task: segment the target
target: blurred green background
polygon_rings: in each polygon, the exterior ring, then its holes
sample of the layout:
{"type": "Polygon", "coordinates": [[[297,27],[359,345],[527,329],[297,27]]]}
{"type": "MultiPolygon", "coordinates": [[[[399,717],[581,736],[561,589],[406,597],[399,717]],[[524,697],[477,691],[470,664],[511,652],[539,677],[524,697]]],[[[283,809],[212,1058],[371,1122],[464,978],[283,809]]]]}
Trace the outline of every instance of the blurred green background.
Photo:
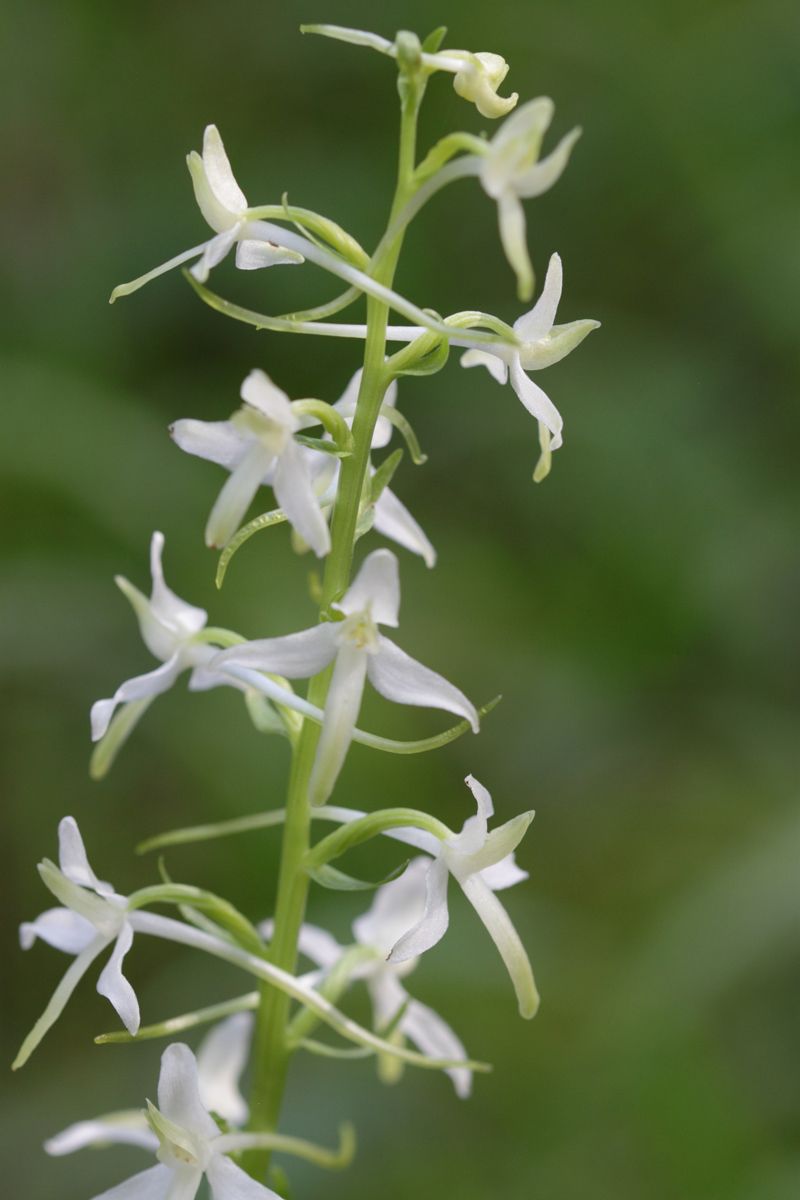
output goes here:
{"type": "MultiPolygon", "coordinates": [[[[166,576],[177,592],[250,637],[291,631],[313,621],[305,574],[281,530],[261,535],[240,553],[220,594],[201,531],[222,477],[216,467],[180,455],[165,434],[174,417],[225,418],[247,370],[260,365],[292,394],[336,399],[356,364],[354,345],[257,334],[205,310],[176,273],[109,309],[110,288],[206,237],[182,159],[216,121],[250,202],[293,201],[331,214],[370,246],[381,233],[392,186],[396,118],[393,67],[374,53],[299,36],[299,20],[330,20],[383,32],[450,25],[449,44],[505,54],[512,89],[557,100],[553,139],[580,122],[586,130],[563,181],[528,208],[530,243],[540,277],[555,248],[566,263],[561,320],[596,316],[605,328],[540,380],[564,413],[567,439],[544,486],[531,485],[535,428],[511,392],[453,361],[436,379],[403,382],[399,398],[431,459],[422,469],[404,463],[395,484],[440,551],[436,572],[403,555],[402,645],[479,699],[505,694],[483,731],[427,758],[389,760],[357,747],[340,783],[339,802],[370,806],[413,801],[458,824],[471,805],[460,779],[470,770],[491,788],[501,819],[533,805],[538,815],[520,857],[532,880],[506,897],[536,967],[543,1007],[532,1025],[518,1021],[509,982],[471,911],[454,895],[451,933],[413,977],[414,993],[448,1016],[473,1054],[496,1064],[461,1104],[444,1078],[418,1073],[385,1090],[370,1065],[297,1059],[284,1126],[329,1141],[340,1117],[352,1116],[362,1138],[357,1164],[343,1177],[290,1166],[298,1197],[538,1197],[547,1200],[787,1200],[800,1194],[797,637],[800,566],[797,532],[800,13],[794,0],[613,0],[302,3],[39,0],[5,10],[2,373],[4,550],[0,578],[4,960],[2,1055],[9,1060],[67,961],[44,946],[19,954],[15,926],[48,905],[34,863],[56,849],[56,821],[68,811],[81,823],[95,868],[124,892],[155,878],[156,863],[133,856],[138,839],[166,828],[280,805],[288,763],[285,745],[254,733],[235,694],[187,695],[182,685],[158,702],[102,785],[87,780],[89,703],[151,664],[113,573],[146,585],[150,531],[166,532],[166,576]]],[[[4,1082],[0,1125],[16,1196],[84,1200],[147,1164],[132,1150],[47,1160],[39,1143],[67,1123],[152,1096],[161,1046],[93,1048],[91,1036],[116,1022],[88,979],[28,1068],[4,1082]]],[[[514,283],[499,250],[493,205],[475,184],[460,183],[434,201],[410,235],[398,285],[412,299],[445,312],[475,306],[515,319],[514,283]]],[[[256,918],[270,911],[278,838],[267,834],[170,853],[172,875],[226,893],[256,918]]],[[[140,941],[128,963],[148,1021],[245,990],[235,973],[140,941]]],[[[239,275],[228,262],[213,277],[218,290],[274,313],[336,295],[336,284],[311,269],[239,275]]],[[[439,77],[428,90],[421,140],[488,125],[439,77]]],[[[410,738],[442,727],[437,717],[368,700],[364,724],[410,738]]],[[[311,912],[344,937],[360,900],[317,893],[311,912]]]]}

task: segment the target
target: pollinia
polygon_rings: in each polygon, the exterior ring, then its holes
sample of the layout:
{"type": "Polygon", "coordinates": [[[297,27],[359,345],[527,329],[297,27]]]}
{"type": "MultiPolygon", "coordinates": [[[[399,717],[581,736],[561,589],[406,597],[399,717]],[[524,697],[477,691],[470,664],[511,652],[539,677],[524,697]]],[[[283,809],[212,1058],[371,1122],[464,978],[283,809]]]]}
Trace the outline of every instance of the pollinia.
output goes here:
{"type": "Polygon", "coordinates": [[[273,1153],[305,1158],[323,1168],[343,1167],[354,1154],[354,1133],[345,1121],[332,1149],[281,1128],[281,1105],[289,1066],[298,1052],[343,1059],[374,1055],[382,1078],[393,1078],[404,1065],[446,1073],[462,1098],[485,1065],[470,1058],[451,1025],[408,990],[415,963],[444,937],[448,927],[448,886],[455,881],[498,949],[524,1019],[534,1016],[539,1001],[528,957],[497,893],[527,878],[513,856],[534,815],[528,811],[494,826],[491,794],[475,777],[466,777],[472,811],[459,831],[412,807],[366,812],[330,802],[352,741],[398,755],[428,751],[478,729],[484,713],[454,684],[407,653],[399,625],[399,557],[387,547],[357,555],[358,543],[376,533],[434,567],[435,548],[391,485],[404,449],[389,449],[400,438],[414,463],[424,460],[412,428],[398,404],[398,380],[405,375],[436,375],[456,347],[463,367],[484,366],[495,383],[509,386],[538,424],[539,455],[533,478],[543,480],[562,441],[562,416],[531,374],[558,362],[598,326],[592,319],[555,324],[562,288],[562,261],[553,254],[537,301],[512,326],[485,311],[467,310],[443,317],[400,296],[392,284],[408,225],[435,194],[457,180],[474,176],[497,209],[500,243],[523,303],[533,300],[534,282],[522,203],[556,184],[580,131],[573,130],[542,155],[554,104],[544,96],[519,105],[517,95],[499,95],[508,67],[496,53],[443,49],[443,28],[423,40],[403,31],[393,40],[336,26],[308,26],[304,31],[366,48],[393,60],[401,100],[397,185],[385,233],[372,254],[334,220],[284,201],[252,206],[238,185],[216,126],[206,128],[201,152],[187,157],[196,201],[212,236],[111,294],[114,301],[179,265],[197,295],[214,310],[262,330],[349,339],[363,348],[362,363],[338,399],[292,398],[262,369],[251,370],[241,385],[241,406],[225,421],[179,419],[169,431],[180,450],[219,464],[222,486],[210,506],[205,542],[219,551],[217,582],[221,584],[233,556],[255,533],[288,523],[295,549],[314,552],[320,562],[319,621],[309,629],[249,641],[229,629],[208,625],[206,612],[178,597],[164,581],[162,534],[151,536],[149,596],[123,577],[116,582],[131,605],[156,668],[127,681],[91,707],[92,777],[104,776],[154,700],[187,673],[189,689],[232,688],[259,731],[287,739],[292,754],[284,808],[153,837],[144,849],[239,835],[270,826],[283,838],[274,915],[254,922],[223,897],[165,878],[125,897],[93,872],[74,818],[60,822],[58,864],[45,858],[39,874],[58,904],[20,929],[24,949],[40,940],[70,956],[70,965],[14,1061],[21,1068],[56,1022],[84,975],[91,975],[124,1027],[99,1041],[141,1040],[200,1030],[196,1053],[177,1040],[162,1055],[156,1101],[97,1118],[82,1119],[45,1143],[54,1156],[96,1144],[133,1143],[158,1161],[102,1194],[105,1200],[191,1200],[206,1175],[215,1200],[253,1200],[285,1193],[285,1176],[271,1165],[273,1153]],[[160,938],[214,957],[229,966],[232,992],[245,976],[248,988],[225,1002],[143,1026],[136,994],[125,972],[134,940],[140,936],[160,938]],[[345,285],[338,298],[302,313],[271,316],[243,308],[208,287],[210,272],[232,251],[240,271],[313,264],[345,285]],[[419,156],[416,123],[428,82],[440,72],[450,76],[457,94],[500,127],[491,137],[456,130],[419,156]],[[378,736],[358,723],[367,685],[394,703],[442,710],[457,719],[446,731],[409,743],[378,736]],[[376,891],[346,944],[304,920],[310,886],[376,891]],[[399,842],[404,864],[377,886],[354,878],[341,868],[346,852],[377,837],[399,842]],[[346,1013],[350,991],[367,989],[373,1020],[362,1025],[346,1013]],[[274,493],[274,508],[245,523],[251,504],[266,486],[274,493]],[[333,319],[364,297],[365,324],[333,319]]]}

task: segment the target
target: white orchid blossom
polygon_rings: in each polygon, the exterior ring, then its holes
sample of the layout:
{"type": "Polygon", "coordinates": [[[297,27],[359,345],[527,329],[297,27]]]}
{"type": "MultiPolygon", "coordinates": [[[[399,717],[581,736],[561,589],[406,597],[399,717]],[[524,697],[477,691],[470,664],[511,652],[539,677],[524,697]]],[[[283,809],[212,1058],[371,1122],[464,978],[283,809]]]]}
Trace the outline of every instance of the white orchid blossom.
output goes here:
{"type": "Polygon", "coordinates": [[[215,125],[208,125],[204,132],[202,155],[193,150],[186,158],[197,203],[204,218],[215,233],[214,237],[176,256],[133,281],[117,286],[112,293],[111,302],[122,296],[130,294],[160,275],[193,259],[198,259],[190,273],[200,282],[205,282],[211,269],[225,258],[233,246],[237,246],[236,265],[239,269],[250,270],[276,265],[301,263],[305,260],[301,253],[276,244],[259,234],[260,225],[248,217],[248,203],[233,174],[219,131],[215,125]]]}
{"type": "Polygon", "coordinates": [[[500,237],[508,261],[517,276],[519,299],[529,300],[533,292],[534,278],[526,240],[526,222],[521,200],[539,196],[555,184],[566,166],[572,149],[581,132],[577,127],[562,138],[554,150],[545,158],[539,161],[542,140],[552,120],[554,109],[553,101],[547,97],[541,97],[525,104],[504,122],[480,158],[480,180],[486,193],[497,201],[500,237]]]}
{"type": "Polygon", "coordinates": [[[152,590],[149,599],[124,577],[117,576],[115,582],[131,604],[138,619],[142,637],[148,649],[163,664],[152,671],[124,682],[110,698],[95,702],[91,710],[92,741],[97,741],[105,735],[115,711],[120,704],[129,705],[131,720],[125,732],[127,736],[153,698],[168,690],[185,670],[192,670],[189,686],[192,690],[204,690],[219,684],[233,684],[229,678],[217,677],[207,669],[210,660],[218,650],[199,637],[206,626],[207,612],[178,598],[165,583],[162,566],[163,534],[156,531],[152,536],[150,551],[152,590]]]}
{"type": "MultiPolygon", "coordinates": [[[[518,99],[517,92],[504,99],[496,93],[508,73],[508,64],[500,55],[488,52],[443,49],[433,53],[419,51],[419,63],[427,72],[443,71],[454,75],[453,86],[458,95],[474,104],[482,116],[492,119],[504,116],[514,108],[518,99]]],[[[334,39],[368,47],[395,59],[398,57],[398,45],[381,36],[356,29],[324,24],[301,26],[301,31],[315,33],[334,39]]]]}
{"type": "Polygon", "coordinates": [[[33,921],[20,926],[20,941],[23,949],[30,949],[38,939],[74,958],[43,1013],[25,1040],[14,1063],[15,1069],[24,1063],[60,1015],[80,980],[104,949],[113,944],[112,953],[98,980],[97,991],[108,999],[130,1034],[136,1034],[140,1021],[139,1007],[134,990],[122,972],[122,963],[132,944],[133,930],[129,920],[127,898],[117,894],[111,884],[98,879],[90,866],[77,824],[72,817],[64,817],[58,827],[60,868],[46,859],[39,867],[43,882],[64,906],[45,911],[33,921]]]}
{"type": "Polygon", "coordinates": [[[388,957],[389,963],[402,963],[414,959],[439,942],[448,928],[449,920],[447,893],[449,876],[453,875],[478,914],[496,945],[514,986],[521,1015],[529,1019],[536,1013],[539,1001],[529,959],[508,914],[493,893],[516,883],[525,876],[516,865],[512,853],[523,837],[533,817],[533,811],[521,814],[490,832],[487,823],[494,812],[490,794],[473,776],[466,776],[466,782],[476,800],[477,814],[465,822],[460,833],[435,844],[435,858],[428,867],[426,878],[426,897],[423,916],[396,940],[388,957]]]}
{"type": "MultiPolygon", "coordinates": [[[[373,527],[375,531],[421,557],[428,567],[432,568],[436,561],[436,552],[428,537],[410,512],[390,488],[385,487],[375,503],[373,527]]],[[[333,406],[351,426],[355,414],[362,373],[362,368],[358,368],[340,399],[333,406]]],[[[381,415],[377,420],[371,444],[371,449],[383,449],[391,440],[393,428],[390,420],[381,415]]],[[[393,380],[386,392],[382,407],[395,408],[397,396],[397,383],[393,380]]],[[[329,478],[326,497],[335,495],[339,466],[338,462],[333,462],[333,474],[329,478]]]]}
{"type": "Polygon", "coordinates": [[[258,488],[264,483],[272,486],[278,503],[293,527],[320,557],[330,551],[329,529],[313,487],[308,455],[318,459],[329,457],[296,443],[293,435],[315,420],[295,413],[286,394],[274,384],[262,370],[252,370],[243,382],[240,394],[245,404],[226,422],[207,422],[191,419],[177,420],[169,430],[177,445],[188,453],[220,464],[231,472],[212,509],[205,531],[206,544],[212,547],[223,547],[237,530],[258,488]]]}
{"type": "Polygon", "coordinates": [[[158,1088],[158,1108],[148,1102],[147,1129],[135,1114],[120,1114],[71,1127],[45,1145],[49,1153],[58,1155],[101,1142],[135,1144],[155,1152],[160,1163],[135,1175],[97,1196],[94,1200],[193,1200],[204,1178],[208,1181],[213,1200],[281,1200],[275,1192],[252,1179],[228,1156],[248,1144],[258,1144],[258,1135],[224,1134],[209,1112],[201,1094],[195,1057],[187,1045],[176,1043],[168,1046],[162,1056],[158,1088]]]}
{"type": "Polygon", "coordinates": [[[552,254],[542,292],[534,307],[515,322],[513,328],[518,340],[518,347],[504,347],[497,353],[471,348],[460,358],[463,367],[485,366],[496,381],[504,385],[510,378],[511,385],[523,405],[539,422],[541,456],[534,478],[541,481],[550,470],[551,452],[561,446],[563,422],[560,414],[544,391],[530,379],[526,372],[543,369],[561,360],[580,344],[588,334],[601,326],[597,320],[585,319],[561,325],[554,324],[563,284],[562,263],[559,254],[552,254]]]}
{"type": "Polygon", "coordinates": [[[351,742],[367,676],[381,696],[398,703],[442,709],[466,718],[477,733],[480,721],[474,705],[456,687],[403,652],[377,629],[380,624],[397,627],[400,595],[397,559],[390,550],[373,551],[364,561],[352,585],[334,608],[344,615],[343,621],[327,622],[288,636],[243,643],[217,654],[210,664],[215,673],[241,668],[277,673],[290,679],[309,678],[334,663],[319,743],[309,785],[311,804],[324,804],[333,788],[351,742]]]}

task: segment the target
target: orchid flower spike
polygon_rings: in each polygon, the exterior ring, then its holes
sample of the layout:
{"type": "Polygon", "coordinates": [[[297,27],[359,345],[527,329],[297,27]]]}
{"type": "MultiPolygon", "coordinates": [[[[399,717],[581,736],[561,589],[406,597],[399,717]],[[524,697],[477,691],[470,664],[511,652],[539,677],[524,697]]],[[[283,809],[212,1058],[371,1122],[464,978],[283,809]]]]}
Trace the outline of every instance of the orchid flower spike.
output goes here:
{"type": "Polygon", "coordinates": [[[141,634],[146,646],[162,665],[148,673],[125,681],[110,698],[96,701],[91,710],[92,741],[99,741],[107,732],[118,704],[126,705],[114,724],[124,724],[122,736],[126,738],[154,698],[168,690],[185,670],[193,671],[188,686],[193,690],[204,690],[220,684],[233,684],[229,678],[216,676],[206,668],[217,649],[201,639],[208,613],[178,598],[165,583],[162,566],[164,535],[156,531],[152,536],[150,550],[152,589],[149,599],[123,576],[117,576],[115,582],[131,604],[139,622],[141,634]]]}
{"type": "MultiPolygon", "coordinates": [[[[504,116],[514,108],[518,99],[517,92],[503,99],[497,93],[508,72],[508,64],[501,56],[494,53],[444,49],[433,53],[419,51],[419,64],[427,72],[443,71],[454,75],[454,89],[459,96],[475,104],[481,115],[489,119],[504,116]]],[[[382,36],[359,30],[332,25],[301,25],[301,32],[311,32],[337,40],[365,46],[396,59],[398,55],[397,41],[392,42],[382,36]]]]}
{"type": "Polygon", "coordinates": [[[334,607],[344,616],[341,621],[325,622],[306,630],[286,636],[244,643],[217,654],[210,665],[217,674],[236,667],[278,674],[292,679],[313,677],[331,663],[335,664],[326,701],[324,720],[309,785],[309,795],[312,805],[324,804],[329,797],[345,759],[353,734],[367,676],[379,694],[397,703],[442,709],[467,719],[476,733],[480,725],[476,708],[459,689],[412,658],[377,630],[380,624],[397,627],[400,596],[397,556],[382,548],[369,554],[345,596],[334,607]]]}
{"type": "Polygon", "coordinates": [[[139,1006],[133,989],[122,973],[122,963],[132,944],[133,930],[129,922],[127,899],[115,893],[111,884],[98,879],[90,866],[77,824],[72,817],[65,817],[59,824],[59,867],[45,859],[38,868],[46,886],[64,906],[45,911],[32,922],[23,923],[20,928],[20,941],[23,949],[30,949],[38,938],[75,959],[61,980],[44,1012],[26,1038],[13,1065],[15,1069],[23,1065],[58,1018],[83,975],[104,949],[113,944],[113,951],[98,980],[97,991],[109,1000],[130,1034],[136,1034],[140,1021],[139,1006]]]}
{"type": "Polygon", "coordinates": [[[550,469],[552,451],[561,446],[563,421],[560,414],[544,391],[527,376],[526,372],[543,369],[561,360],[580,344],[589,333],[600,327],[600,322],[588,318],[561,325],[554,324],[563,284],[562,262],[558,254],[552,254],[542,293],[533,308],[516,321],[513,328],[518,340],[518,348],[504,347],[499,354],[475,348],[467,350],[460,360],[463,367],[485,366],[496,381],[504,385],[510,377],[511,385],[524,406],[538,420],[541,455],[533,477],[537,482],[545,478],[550,469]]]}
{"type": "Polygon", "coordinates": [[[488,831],[488,821],[494,812],[491,797],[486,788],[470,775],[465,780],[476,801],[478,813],[465,822],[460,833],[439,843],[437,856],[429,865],[426,878],[426,898],[423,916],[395,942],[388,959],[389,963],[403,963],[420,955],[438,943],[446,932],[449,922],[447,894],[449,876],[453,875],[485,926],[498,949],[514,986],[521,1016],[532,1018],[537,1011],[539,1000],[529,959],[510,918],[494,893],[527,877],[515,864],[513,852],[523,837],[534,815],[532,811],[518,815],[496,829],[488,831]]]}
{"type": "Polygon", "coordinates": [[[553,151],[539,162],[541,143],[553,117],[554,103],[549,97],[541,97],[525,104],[506,120],[488,145],[486,152],[480,159],[480,175],[482,186],[489,196],[497,201],[500,237],[508,261],[517,276],[519,299],[528,301],[533,294],[534,277],[526,240],[526,222],[521,200],[541,195],[556,183],[567,164],[573,147],[581,132],[578,127],[565,135],[553,151]]]}
{"type": "MultiPolygon", "coordinates": [[[[168,1046],[162,1056],[158,1090],[158,1107],[148,1102],[147,1118],[152,1134],[146,1140],[140,1128],[137,1144],[155,1151],[159,1164],[131,1177],[101,1194],[94,1200],[193,1200],[205,1176],[214,1200],[281,1200],[275,1192],[252,1179],[229,1155],[239,1149],[244,1135],[222,1133],[203,1102],[199,1085],[197,1061],[187,1045],[176,1043],[168,1046]]],[[[132,1141],[129,1121],[115,1125],[106,1121],[106,1140],[110,1142],[128,1142],[132,1141]]],[[[51,1153],[66,1153],[88,1142],[71,1144],[55,1140],[47,1145],[51,1153]]]]}
{"type": "Polygon", "coordinates": [[[110,302],[135,291],[158,276],[193,259],[199,259],[191,269],[191,273],[201,284],[207,280],[210,270],[225,258],[233,246],[237,244],[236,265],[239,269],[250,270],[282,264],[295,264],[304,262],[302,255],[256,235],[259,227],[248,218],[248,203],[233,174],[219,131],[215,125],[208,125],[204,132],[202,155],[193,150],[186,158],[198,207],[215,234],[211,239],[185,251],[133,281],[119,285],[112,292],[110,302]]]}
{"type": "Polygon", "coordinates": [[[299,446],[293,435],[315,421],[296,415],[286,394],[261,370],[252,370],[243,383],[240,394],[245,404],[226,422],[207,422],[190,419],[177,420],[169,430],[177,445],[186,452],[222,465],[231,472],[212,509],[205,531],[206,544],[212,547],[222,548],[237,530],[258,488],[264,483],[272,486],[278,503],[293,527],[318,556],[325,556],[330,550],[329,530],[313,485],[307,457],[321,458],[320,453],[299,446]]]}
{"type": "MultiPolygon", "coordinates": [[[[429,569],[434,567],[436,560],[436,551],[426,534],[410,512],[390,488],[385,487],[375,503],[373,527],[375,531],[422,558],[429,569]]],[[[360,367],[352,377],[340,399],[333,406],[351,426],[355,413],[362,372],[360,367]]],[[[377,420],[371,444],[371,449],[381,449],[387,446],[391,439],[393,431],[392,423],[386,416],[380,415],[377,420]]],[[[338,459],[331,462],[332,470],[328,477],[326,496],[335,497],[339,468],[338,459]]],[[[394,409],[396,405],[397,383],[393,380],[386,392],[382,408],[394,409]]],[[[370,475],[375,473],[370,466],[370,475]]]]}

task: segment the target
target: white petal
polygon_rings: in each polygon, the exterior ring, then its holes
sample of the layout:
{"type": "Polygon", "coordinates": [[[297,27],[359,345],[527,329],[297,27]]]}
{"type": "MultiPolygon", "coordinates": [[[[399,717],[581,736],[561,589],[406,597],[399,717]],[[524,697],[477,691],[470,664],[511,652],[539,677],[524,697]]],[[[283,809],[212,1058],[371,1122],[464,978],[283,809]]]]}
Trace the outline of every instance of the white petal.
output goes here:
{"type": "Polygon", "coordinates": [[[309,545],[318,557],[328,554],[331,546],[329,528],[314,491],[305,461],[294,441],[290,440],[279,457],[273,481],[273,489],[279,506],[284,510],[291,525],[309,545]]]}
{"type": "Polygon", "coordinates": [[[282,637],[254,640],[221,652],[211,660],[211,669],[223,671],[228,663],[239,665],[248,668],[285,676],[290,679],[307,678],[318,673],[331,662],[337,651],[336,623],[324,622],[308,629],[282,637]]]}
{"type": "Polygon", "coordinates": [[[468,719],[474,732],[479,732],[479,719],[476,709],[462,692],[439,675],[413,659],[383,635],[378,635],[378,652],[369,656],[368,671],[370,680],[377,691],[386,698],[394,702],[415,706],[442,709],[468,719]]]}
{"type": "Polygon", "coordinates": [[[288,397],[266,374],[263,370],[255,369],[248,374],[241,386],[240,393],[243,400],[288,432],[292,432],[297,428],[298,423],[288,397]]]}
{"type": "Polygon", "coordinates": [[[110,299],[110,303],[114,303],[119,298],[131,294],[159,276],[190,260],[198,257],[204,252],[206,244],[205,242],[177,255],[133,280],[116,286],[113,290],[110,299]]]}
{"type": "Polygon", "coordinates": [[[302,254],[277,245],[270,241],[250,238],[244,238],[239,241],[236,252],[236,267],[242,270],[253,270],[265,268],[277,265],[301,265],[305,260],[302,254]]]}
{"type": "Polygon", "coordinates": [[[527,154],[533,162],[538,155],[539,147],[554,115],[554,104],[551,98],[542,96],[534,99],[519,107],[513,115],[504,121],[502,125],[491,141],[491,157],[500,162],[506,149],[516,143],[524,145],[527,154]]]}
{"type": "Polygon", "coordinates": [[[96,1119],[77,1122],[47,1140],[44,1144],[45,1152],[51,1156],[58,1157],[69,1154],[84,1148],[98,1148],[113,1144],[125,1144],[138,1146],[155,1152],[158,1147],[158,1139],[152,1131],[142,1110],[132,1110],[107,1115],[96,1119]]]}
{"type": "Polygon", "coordinates": [[[480,873],[506,860],[513,852],[524,836],[534,816],[532,811],[517,816],[490,832],[485,838],[483,844],[473,853],[468,854],[453,869],[455,874],[466,873],[480,873]]]}
{"type": "Polygon", "coordinates": [[[514,331],[523,342],[535,342],[550,331],[554,323],[562,292],[563,282],[563,270],[560,256],[555,252],[550,259],[542,293],[533,308],[514,323],[514,331]]]}
{"type": "Polygon", "coordinates": [[[505,384],[508,376],[508,368],[506,363],[496,354],[477,349],[469,349],[461,356],[460,363],[462,367],[469,368],[480,365],[485,367],[499,384],[505,384]]]}
{"type": "Polygon", "coordinates": [[[419,956],[440,941],[448,928],[449,918],[447,895],[449,872],[446,865],[442,859],[436,859],[431,864],[426,875],[426,897],[424,914],[420,921],[397,941],[387,960],[392,963],[400,963],[419,956]]]}
{"type": "MultiPolygon", "coordinates": [[[[165,1165],[159,1164],[135,1175],[98,1195],[92,1200],[167,1200],[173,1180],[174,1172],[165,1165]]],[[[201,1177],[198,1172],[198,1186],[201,1177]]]]}
{"type": "Polygon", "coordinates": [[[339,646],[326,702],[324,718],[308,789],[310,803],[315,806],[324,804],[331,794],[349,749],[361,704],[369,655],[366,650],[346,642],[339,646]]]}
{"type": "Polygon", "coordinates": [[[247,200],[236,181],[218,129],[215,125],[209,124],[204,131],[202,158],[209,184],[218,202],[232,213],[240,213],[247,208],[247,200]]]}
{"type": "Polygon", "coordinates": [[[164,577],[162,562],[164,535],[156,530],[151,537],[150,558],[152,584],[151,599],[150,603],[153,615],[182,638],[190,637],[197,633],[205,626],[207,619],[206,611],[183,601],[167,586],[164,577]]]}
{"type": "Polygon", "coordinates": [[[127,922],[122,927],[116,941],[111,955],[97,982],[97,993],[106,997],[119,1016],[129,1033],[136,1034],[140,1023],[140,1014],[138,1002],[133,988],[122,972],[122,963],[133,942],[133,930],[127,922]]]}
{"type": "Polygon", "coordinates": [[[208,1111],[216,1113],[226,1121],[235,1125],[242,1125],[247,1121],[248,1107],[239,1089],[239,1082],[248,1059],[253,1027],[253,1014],[244,1012],[235,1014],[216,1025],[202,1041],[197,1051],[197,1069],[200,1101],[208,1111]]]}
{"type": "Polygon", "coordinates": [[[152,697],[163,693],[171,687],[184,668],[180,655],[176,653],[169,659],[155,670],[127,681],[119,687],[112,698],[96,701],[91,710],[91,726],[92,740],[97,741],[105,734],[115,710],[120,703],[152,697]]]}
{"type": "Polygon", "coordinates": [[[224,259],[236,241],[241,229],[241,224],[235,224],[229,227],[225,228],[205,244],[202,255],[198,261],[190,270],[191,275],[201,283],[206,283],[211,269],[224,259]]]}
{"type": "MultiPolygon", "coordinates": [[[[452,1029],[435,1011],[412,998],[398,1028],[427,1056],[434,1059],[467,1059],[466,1051],[462,1043],[452,1029]]],[[[446,1073],[452,1080],[457,1095],[464,1100],[470,1095],[472,1082],[472,1073],[467,1067],[447,1069],[446,1073]]]]}
{"type": "Polygon", "coordinates": [[[538,1007],[539,999],[529,959],[518,935],[506,911],[495,895],[479,876],[473,874],[461,882],[462,889],[478,914],[496,945],[510,976],[516,992],[520,1013],[525,1018],[533,1017],[538,1007]]]}
{"type": "Polygon", "coordinates": [[[158,1087],[158,1107],[165,1117],[201,1139],[209,1139],[219,1135],[219,1129],[206,1110],[200,1098],[195,1055],[184,1043],[173,1043],[163,1052],[158,1087]]]}
{"type": "Polygon", "coordinates": [[[170,426],[170,435],[181,450],[196,456],[216,463],[232,470],[240,463],[250,444],[250,440],[229,421],[209,422],[192,419],[179,419],[170,426]]]}
{"type": "MultiPolygon", "coordinates": [[[[340,398],[334,405],[337,411],[350,423],[355,415],[363,370],[359,367],[350,380],[344,392],[340,398]]],[[[371,449],[384,448],[391,440],[393,429],[391,422],[384,416],[379,416],[376,423],[371,442],[371,449]]],[[[382,402],[382,407],[395,407],[397,398],[397,380],[392,380],[387,389],[382,402]]]]}
{"type": "Polygon", "coordinates": [[[25,1063],[60,1015],[80,980],[94,960],[108,944],[108,938],[99,934],[75,959],[70,965],[57,986],[44,1011],[24,1040],[11,1068],[16,1070],[25,1063]]]}
{"type": "Polygon", "coordinates": [[[409,995],[400,982],[398,976],[399,968],[382,966],[366,980],[373,1009],[373,1028],[378,1032],[386,1028],[397,1016],[400,1009],[410,1001],[409,995]]]}
{"type": "Polygon", "coordinates": [[[411,862],[400,877],[379,887],[369,910],[354,920],[352,928],[356,940],[362,945],[372,947],[385,958],[401,936],[416,925],[424,915],[427,877],[430,866],[430,858],[417,857],[411,862]]]}
{"type": "Polygon", "coordinates": [[[90,889],[103,896],[110,896],[114,890],[112,885],[97,878],[89,864],[83,841],[76,822],[73,817],[69,816],[61,820],[58,827],[59,847],[59,861],[62,872],[71,882],[90,889]]]}
{"type": "Polygon", "coordinates": [[[20,925],[19,935],[22,949],[28,950],[38,938],[54,948],[71,955],[78,955],[89,945],[96,935],[96,929],[87,919],[67,908],[55,908],[43,912],[32,922],[26,922],[20,925]]]}
{"type": "Polygon", "coordinates": [[[580,136],[581,132],[580,128],[576,128],[562,138],[554,150],[545,158],[517,177],[514,186],[516,193],[523,198],[534,198],[549,190],[557,181],[567,165],[573,146],[580,136]]]}
{"type": "Polygon", "coordinates": [[[266,474],[274,460],[274,456],[258,442],[253,442],[222,488],[213,507],[206,526],[205,540],[208,547],[221,548],[226,545],[238,528],[266,474]]]}
{"type": "Polygon", "coordinates": [[[520,362],[525,370],[539,370],[555,364],[572,352],[591,332],[600,327],[600,322],[592,319],[584,319],[560,325],[554,325],[551,330],[536,342],[519,347],[520,362]]]}
{"type": "Polygon", "coordinates": [[[530,874],[517,865],[513,853],[506,858],[480,872],[480,878],[494,891],[504,890],[528,879],[530,874]]]}
{"type": "Polygon", "coordinates": [[[229,1158],[219,1154],[214,1154],[209,1162],[206,1173],[214,1200],[282,1200],[278,1194],[254,1180],[229,1158]]]}
{"type": "Polygon", "coordinates": [[[552,450],[557,449],[562,443],[561,435],[563,423],[560,413],[544,391],[527,376],[521,366],[519,359],[516,355],[511,364],[510,374],[512,387],[527,410],[538,420],[547,427],[552,435],[552,450]]]}
{"type": "Polygon", "coordinates": [[[332,967],[339,959],[343,952],[343,948],[329,932],[317,926],[310,924],[304,924],[301,928],[298,941],[298,948],[301,953],[319,966],[325,968],[332,967]]]}
{"type": "Polygon", "coordinates": [[[419,524],[394,493],[385,487],[374,507],[374,528],[376,532],[393,540],[403,547],[420,556],[429,568],[433,568],[436,561],[436,551],[419,524]]]}
{"type": "Polygon", "coordinates": [[[387,549],[375,550],[367,556],[349,589],[336,607],[347,615],[368,612],[375,623],[396,627],[398,623],[400,591],[397,557],[387,549]]]}
{"type": "Polygon", "coordinates": [[[512,191],[504,191],[498,199],[498,217],[500,238],[507,261],[516,274],[519,299],[528,300],[533,292],[534,278],[527,243],[526,224],[525,213],[516,193],[512,191]]]}
{"type": "Polygon", "coordinates": [[[483,819],[485,825],[494,814],[494,808],[492,798],[487,788],[478,781],[475,777],[470,774],[465,778],[465,782],[470,790],[476,802],[477,810],[478,815],[483,819]]]}

